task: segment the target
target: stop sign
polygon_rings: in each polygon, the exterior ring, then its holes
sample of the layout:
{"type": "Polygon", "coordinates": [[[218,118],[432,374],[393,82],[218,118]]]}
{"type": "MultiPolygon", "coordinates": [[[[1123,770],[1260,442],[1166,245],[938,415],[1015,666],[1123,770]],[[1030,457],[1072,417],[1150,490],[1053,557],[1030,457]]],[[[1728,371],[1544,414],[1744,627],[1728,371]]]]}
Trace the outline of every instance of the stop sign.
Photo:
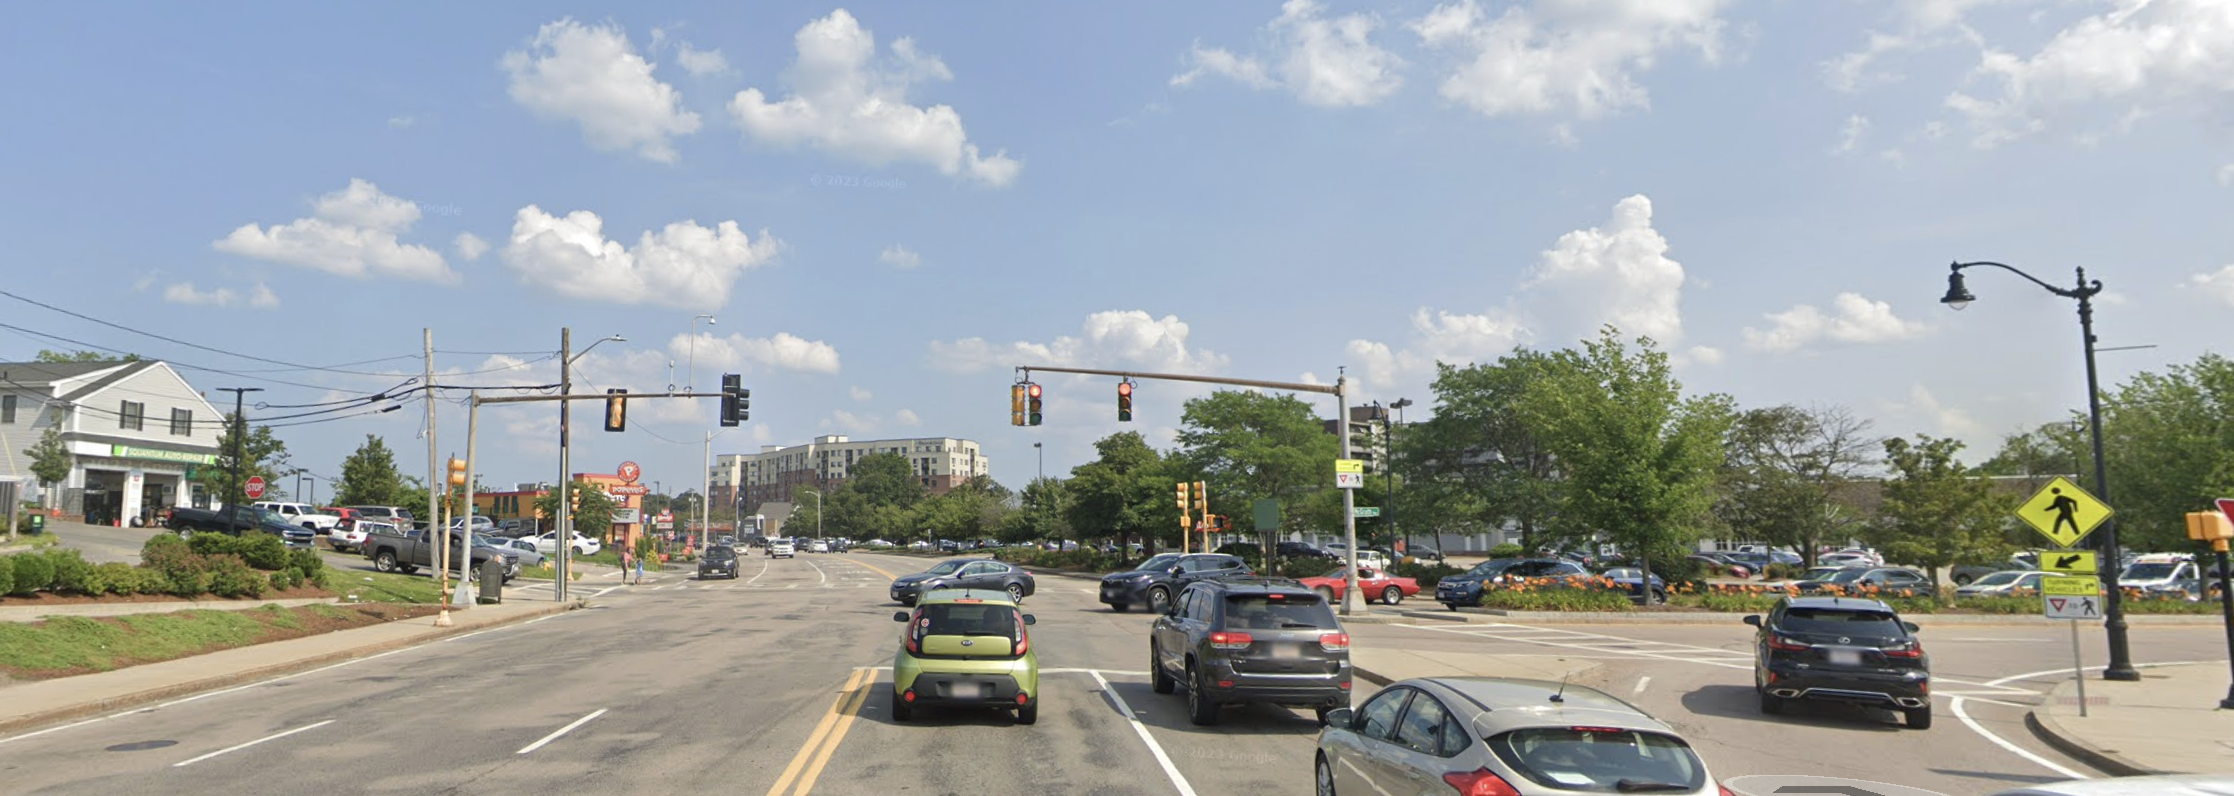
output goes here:
{"type": "Polygon", "coordinates": [[[252,476],[245,484],[245,493],[248,498],[253,499],[259,499],[264,495],[266,488],[266,482],[259,476],[252,476]]]}

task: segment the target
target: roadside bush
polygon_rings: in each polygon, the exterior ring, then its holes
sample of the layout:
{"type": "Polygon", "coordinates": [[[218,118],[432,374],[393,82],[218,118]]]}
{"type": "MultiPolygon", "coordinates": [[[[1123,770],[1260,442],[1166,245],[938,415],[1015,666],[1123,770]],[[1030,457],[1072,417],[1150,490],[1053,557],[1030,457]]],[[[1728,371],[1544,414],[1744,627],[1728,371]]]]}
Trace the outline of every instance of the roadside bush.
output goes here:
{"type": "Polygon", "coordinates": [[[1701,562],[1686,557],[1668,561],[1652,561],[1652,573],[1666,583],[1671,593],[1680,585],[1688,585],[1694,587],[1704,585],[1709,574],[1706,568],[1701,562]]]}
{"type": "Polygon", "coordinates": [[[308,582],[320,589],[331,591],[333,586],[335,571],[327,569],[320,569],[308,575],[308,582]]]}
{"type": "Polygon", "coordinates": [[[290,590],[301,584],[302,580],[299,570],[288,569],[269,573],[268,578],[271,590],[282,592],[290,590]]]}
{"type": "Polygon", "coordinates": [[[14,581],[11,593],[22,596],[29,596],[38,591],[52,587],[55,571],[54,564],[44,555],[35,553],[11,556],[14,566],[14,581]]]}
{"type": "Polygon", "coordinates": [[[1789,580],[1798,578],[1805,574],[1805,570],[1796,565],[1777,563],[1770,563],[1764,567],[1762,577],[1768,580],[1789,580]]]}
{"type": "Polygon", "coordinates": [[[1546,611],[1585,611],[1598,612],[1629,611],[1634,607],[1626,590],[1590,585],[1568,585],[1564,581],[1550,584],[1530,583],[1487,591],[1482,596],[1482,607],[1505,610],[1546,611]]]}
{"type": "Polygon", "coordinates": [[[195,535],[189,542],[190,549],[197,554],[212,557],[230,555],[239,557],[249,566],[257,570],[276,571],[288,567],[291,553],[281,538],[270,534],[252,533],[239,537],[207,533],[195,535]]]}
{"type": "Polygon", "coordinates": [[[0,595],[5,595],[14,592],[14,573],[13,556],[0,557],[0,595]]]}
{"type": "Polygon", "coordinates": [[[185,542],[169,536],[171,544],[157,544],[152,540],[143,550],[143,566],[160,576],[164,585],[159,592],[184,597],[192,597],[210,592],[211,565],[208,557],[193,552],[185,542]]]}
{"type": "Polygon", "coordinates": [[[324,570],[324,559],[315,550],[288,550],[287,555],[287,561],[284,567],[297,570],[307,578],[324,570]]]}
{"type": "Polygon", "coordinates": [[[1526,551],[1520,544],[1508,542],[1492,547],[1488,552],[1488,557],[1492,559],[1518,558],[1524,556],[1526,551]]]}
{"type": "Polygon", "coordinates": [[[143,545],[141,558],[145,561],[165,550],[189,550],[188,541],[179,538],[174,534],[164,533],[151,536],[143,545]]]}
{"type": "Polygon", "coordinates": [[[133,594],[127,589],[135,585],[137,572],[142,571],[132,565],[115,562],[108,562],[91,566],[86,576],[86,593],[94,595],[117,594],[133,594]]]}
{"type": "Polygon", "coordinates": [[[229,598],[260,597],[271,583],[268,576],[251,567],[239,557],[227,555],[207,558],[209,586],[208,592],[217,596],[229,598]]]}
{"type": "Polygon", "coordinates": [[[51,588],[56,591],[77,594],[99,595],[104,592],[90,588],[89,581],[94,565],[84,560],[79,550],[64,548],[54,548],[44,552],[53,570],[51,588]]]}

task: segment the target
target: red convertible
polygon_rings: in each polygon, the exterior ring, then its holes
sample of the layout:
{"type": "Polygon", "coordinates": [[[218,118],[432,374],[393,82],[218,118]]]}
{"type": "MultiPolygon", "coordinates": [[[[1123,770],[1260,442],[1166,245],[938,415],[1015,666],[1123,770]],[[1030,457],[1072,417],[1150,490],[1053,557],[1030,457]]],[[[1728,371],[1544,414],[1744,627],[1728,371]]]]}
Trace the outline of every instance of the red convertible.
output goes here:
{"type": "MultiPolygon", "coordinates": [[[[1377,599],[1386,605],[1397,605],[1403,598],[1415,595],[1421,590],[1415,579],[1407,577],[1393,577],[1382,571],[1360,566],[1358,570],[1358,579],[1362,594],[1366,599],[1377,599]]],[[[1347,586],[1342,569],[1336,569],[1324,575],[1299,579],[1301,583],[1317,592],[1330,603],[1342,600],[1347,586]]]]}

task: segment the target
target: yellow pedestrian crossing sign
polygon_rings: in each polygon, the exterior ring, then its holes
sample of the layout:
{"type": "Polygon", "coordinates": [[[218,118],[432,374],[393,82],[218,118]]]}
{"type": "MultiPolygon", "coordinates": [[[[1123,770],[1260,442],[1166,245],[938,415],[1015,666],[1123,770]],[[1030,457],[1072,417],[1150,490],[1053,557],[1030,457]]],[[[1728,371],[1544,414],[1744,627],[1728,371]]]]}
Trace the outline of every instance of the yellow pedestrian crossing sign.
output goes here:
{"type": "Polygon", "coordinates": [[[2067,479],[2059,476],[2017,508],[2016,514],[2024,522],[2059,547],[2069,548],[2092,532],[2113,514],[2109,506],[2067,479]]]}

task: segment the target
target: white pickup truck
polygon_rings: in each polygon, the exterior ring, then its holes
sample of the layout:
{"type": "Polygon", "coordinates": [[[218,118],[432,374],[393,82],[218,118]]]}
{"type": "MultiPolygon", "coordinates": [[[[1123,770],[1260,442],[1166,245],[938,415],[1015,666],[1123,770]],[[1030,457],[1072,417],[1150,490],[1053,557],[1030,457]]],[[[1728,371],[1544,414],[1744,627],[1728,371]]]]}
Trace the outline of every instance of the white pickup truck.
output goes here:
{"type": "Polygon", "coordinates": [[[331,532],[340,522],[340,518],[334,515],[321,513],[310,504],[289,502],[265,501],[252,504],[257,508],[263,509],[277,515],[286,522],[309,528],[319,532],[331,532]]]}

